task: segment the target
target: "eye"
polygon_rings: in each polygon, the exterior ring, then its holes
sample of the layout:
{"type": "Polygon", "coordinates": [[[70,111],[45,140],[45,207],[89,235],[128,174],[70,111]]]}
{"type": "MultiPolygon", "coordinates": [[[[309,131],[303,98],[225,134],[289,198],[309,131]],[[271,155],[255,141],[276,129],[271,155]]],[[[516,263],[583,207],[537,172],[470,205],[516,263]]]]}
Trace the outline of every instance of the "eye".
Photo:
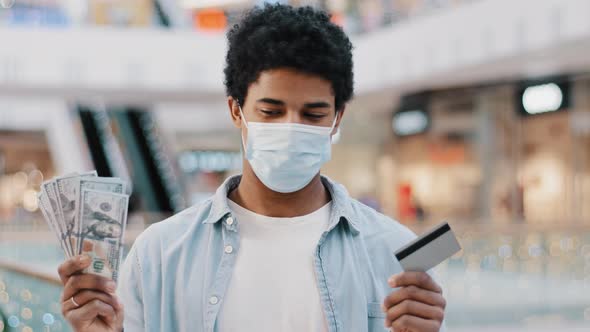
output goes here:
{"type": "Polygon", "coordinates": [[[271,116],[275,116],[281,114],[281,111],[275,110],[264,109],[260,109],[260,111],[266,115],[271,116]]]}
{"type": "Polygon", "coordinates": [[[306,113],[305,116],[313,119],[321,119],[325,117],[326,116],[325,114],[315,113],[306,113]]]}

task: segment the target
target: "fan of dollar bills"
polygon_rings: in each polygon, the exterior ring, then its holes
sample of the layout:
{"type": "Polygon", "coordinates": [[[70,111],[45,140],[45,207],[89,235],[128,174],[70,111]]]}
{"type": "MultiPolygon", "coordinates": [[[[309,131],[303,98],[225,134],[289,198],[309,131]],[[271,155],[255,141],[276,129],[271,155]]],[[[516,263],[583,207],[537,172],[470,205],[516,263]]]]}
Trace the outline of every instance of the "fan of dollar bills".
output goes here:
{"type": "Polygon", "coordinates": [[[44,182],[38,195],[40,209],[51,230],[55,232],[66,257],[84,254],[92,258],[92,264],[83,272],[96,274],[116,280],[119,262],[122,254],[123,237],[127,222],[127,214],[129,197],[126,193],[126,183],[122,179],[114,178],[98,177],[96,171],[91,172],[70,174],[44,182]]]}

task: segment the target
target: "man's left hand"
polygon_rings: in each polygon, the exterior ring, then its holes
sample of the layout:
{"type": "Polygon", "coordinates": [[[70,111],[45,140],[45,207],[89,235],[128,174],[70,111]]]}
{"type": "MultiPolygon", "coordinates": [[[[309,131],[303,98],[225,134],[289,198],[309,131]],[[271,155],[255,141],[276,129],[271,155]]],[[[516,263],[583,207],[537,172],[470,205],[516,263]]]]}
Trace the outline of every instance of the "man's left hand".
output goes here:
{"type": "Polygon", "coordinates": [[[446,302],[443,296],[441,287],[425,272],[402,272],[402,273],[394,275],[389,278],[388,283],[392,288],[400,288],[387,296],[384,301],[382,309],[386,313],[385,326],[392,329],[396,332],[439,332],[444,318],[444,311],[446,306],[446,302]]]}

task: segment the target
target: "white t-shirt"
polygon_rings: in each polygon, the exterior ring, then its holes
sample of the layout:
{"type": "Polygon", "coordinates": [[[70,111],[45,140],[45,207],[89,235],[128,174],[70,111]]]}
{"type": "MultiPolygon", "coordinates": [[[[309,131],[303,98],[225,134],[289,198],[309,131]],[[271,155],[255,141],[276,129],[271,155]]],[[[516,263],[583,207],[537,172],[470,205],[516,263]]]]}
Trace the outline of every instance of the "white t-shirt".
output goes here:
{"type": "Polygon", "coordinates": [[[246,209],[228,199],[230,209],[238,223],[240,238],[240,244],[232,277],[221,307],[217,324],[220,332],[254,331],[261,332],[327,332],[327,326],[322,307],[314,267],[315,250],[322,233],[327,230],[331,208],[331,202],[311,214],[292,218],[277,218],[262,216],[246,209]]]}

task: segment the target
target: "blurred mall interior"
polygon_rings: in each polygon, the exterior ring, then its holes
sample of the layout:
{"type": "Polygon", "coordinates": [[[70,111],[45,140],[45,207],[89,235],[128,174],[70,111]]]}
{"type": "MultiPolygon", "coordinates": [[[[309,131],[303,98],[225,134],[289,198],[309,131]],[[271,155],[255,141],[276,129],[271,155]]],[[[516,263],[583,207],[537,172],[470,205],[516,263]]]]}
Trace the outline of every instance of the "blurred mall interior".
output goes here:
{"type": "Polygon", "coordinates": [[[332,157],[322,172],[345,185],[353,197],[396,219],[418,233],[443,220],[450,221],[464,249],[435,270],[448,298],[447,323],[451,331],[590,331],[590,19],[589,0],[298,0],[287,1],[217,0],[0,0],[0,331],[70,331],[61,315],[56,267],[64,257],[38,210],[36,194],[42,181],[75,171],[96,169],[100,176],[118,176],[132,183],[127,248],[146,226],[207,198],[227,176],[241,171],[240,135],[230,122],[223,83],[225,32],[247,8],[268,1],[323,7],[350,36],[355,46],[355,97],[348,107],[332,157]]]}

